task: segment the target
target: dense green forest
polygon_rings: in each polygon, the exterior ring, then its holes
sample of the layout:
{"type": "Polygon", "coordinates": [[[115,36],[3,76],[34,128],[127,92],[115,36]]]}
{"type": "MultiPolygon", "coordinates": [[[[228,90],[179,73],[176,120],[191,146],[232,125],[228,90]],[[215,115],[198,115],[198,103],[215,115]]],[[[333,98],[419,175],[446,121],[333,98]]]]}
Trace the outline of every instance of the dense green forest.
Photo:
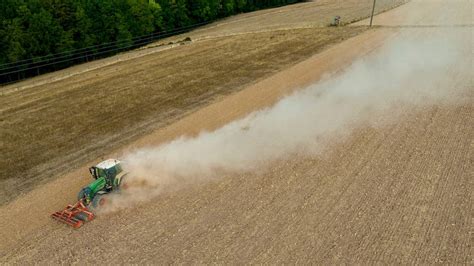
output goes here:
{"type": "Polygon", "coordinates": [[[298,2],[298,0],[0,0],[0,83],[10,82],[28,77],[55,70],[86,61],[92,60],[143,45],[159,38],[186,31],[216,19],[239,13],[298,2]]]}

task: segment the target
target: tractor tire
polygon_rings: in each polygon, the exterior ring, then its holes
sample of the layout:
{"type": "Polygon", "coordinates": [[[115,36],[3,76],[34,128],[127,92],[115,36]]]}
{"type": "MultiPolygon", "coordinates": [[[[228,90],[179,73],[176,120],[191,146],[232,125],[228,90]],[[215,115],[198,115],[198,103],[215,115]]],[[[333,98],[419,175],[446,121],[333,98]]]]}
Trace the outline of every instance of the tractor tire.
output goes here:
{"type": "Polygon", "coordinates": [[[120,184],[118,188],[119,193],[121,191],[127,190],[129,187],[130,186],[126,183],[124,183],[124,177],[122,177],[120,184]]]}
{"type": "Polygon", "coordinates": [[[106,204],[107,200],[105,196],[104,198],[104,194],[96,194],[92,201],[92,207],[95,209],[102,207],[106,204]]]}
{"type": "Polygon", "coordinates": [[[124,174],[120,179],[119,183],[116,185],[115,190],[119,192],[123,190],[129,189],[128,188],[128,184],[124,183],[124,181],[126,178],[127,174],[124,174]]]}
{"type": "Polygon", "coordinates": [[[88,216],[87,214],[83,213],[79,213],[74,216],[74,217],[79,220],[86,222],[89,221],[88,216]]]}

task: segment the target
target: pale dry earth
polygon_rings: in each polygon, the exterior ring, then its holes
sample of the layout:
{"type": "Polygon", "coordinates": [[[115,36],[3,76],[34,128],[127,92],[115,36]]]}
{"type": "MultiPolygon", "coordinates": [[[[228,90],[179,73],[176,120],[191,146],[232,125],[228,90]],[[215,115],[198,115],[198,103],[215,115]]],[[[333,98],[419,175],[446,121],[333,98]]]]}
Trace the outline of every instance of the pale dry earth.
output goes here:
{"type": "MultiPolygon", "coordinates": [[[[449,105],[406,108],[396,122],[382,128],[363,127],[355,130],[349,138],[329,144],[329,149],[323,156],[297,157],[273,163],[271,170],[261,173],[225,176],[212,182],[182,188],[130,209],[101,216],[78,231],[53,223],[44,215],[75,199],[74,194],[87,179],[74,178],[88,171],[85,166],[30,193],[1,208],[2,216],[9,217],[0,221],[2,244],[1,263],[33,264],[68,263],[267,263],[407,263],[430,264],[437,263],[472,264],[472,199],[474,166],[474,102],[472,74],[468,79],[462,76],[452,84],[453,88],[468,87],[463,100],[449,105]]],[[[203,129],[212,130],[253,111],[272,104],[288,93],[318,80],[326,73],[340,71],[352,61],[369,53],[375,53],[384,42],[413,35],[420,36],[435,34],[447,26],[464,25],[448,29],[466,35],[465,60],[472,62],[473,50],[473,1],[463,0],[451,1],[416,0],[376,17],[376,24],[395,26],[372,30],[338,44],[315,56],[206,107],[136,142],[111,156],[119,155],[136,148],[163,143],[183,134],[194,135],[203,129]],[[413,16],[403,17],[414,9],[413,16]]]]}

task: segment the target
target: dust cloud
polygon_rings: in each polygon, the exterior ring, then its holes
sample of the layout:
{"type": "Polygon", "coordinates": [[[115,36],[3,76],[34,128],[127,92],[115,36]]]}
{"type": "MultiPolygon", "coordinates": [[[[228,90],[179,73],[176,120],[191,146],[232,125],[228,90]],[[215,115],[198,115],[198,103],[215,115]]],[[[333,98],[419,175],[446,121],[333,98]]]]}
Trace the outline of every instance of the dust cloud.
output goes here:
{"type": "Polygon", "coordinates": [[[214,179],[226,174],[249,172],[265,169],[272,162],[294,155],[315,155],[323,152],[329,141],[342,140],[358,127],[367,126],[377,127],[396,122],[397,116],[404,110],[439,104],[451,104],[464,86],[454,81],[469,70],[468,62],[462,58],[462,44],[457,35],[446,32],[431,34],[429,38],[409,34],[409,29],[407,34],[400,33],[395,40],[389,41],[385,46],[355,62],[343,72],[331,74],[324,80],[312,85],[282,99],[272,107],[254,112],[242,119],[230,123],[212,132],[202,132],[196,137],[181,137],[160,146],[142,149],[126,155],[124,160],[132,189],[122,197],[119,204],[147,200],[163,192],[178,188],[184,185],[214,179]]]}

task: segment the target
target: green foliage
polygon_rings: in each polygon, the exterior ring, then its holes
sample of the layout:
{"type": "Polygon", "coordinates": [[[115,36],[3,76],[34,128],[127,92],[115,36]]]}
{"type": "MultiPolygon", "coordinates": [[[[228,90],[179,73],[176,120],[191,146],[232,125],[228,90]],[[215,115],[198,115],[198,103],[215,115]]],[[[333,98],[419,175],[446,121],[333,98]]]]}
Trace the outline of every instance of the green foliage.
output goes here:
{"type": "MultiPolygon", "coordinates": [[[[297,2],[296,0],[145,0],[0,0],[0,66],[0,82],[10,81],[12,77],[6,77],[8,71],[26,69],[30,67],[41,67],[43,72],[51,70],[51,66],[44,67],[45,59],[55,61],[60,54],[61,67],[92,59],[98,54],[105,56],[118,49],[127,49],[143,43],[143,36],[155,36],[164,31],[168,32],[177,29],[213,20],[238,13],[297,2]]],[[[33,73],[26,73],[27,77],[33,73]]]]}

